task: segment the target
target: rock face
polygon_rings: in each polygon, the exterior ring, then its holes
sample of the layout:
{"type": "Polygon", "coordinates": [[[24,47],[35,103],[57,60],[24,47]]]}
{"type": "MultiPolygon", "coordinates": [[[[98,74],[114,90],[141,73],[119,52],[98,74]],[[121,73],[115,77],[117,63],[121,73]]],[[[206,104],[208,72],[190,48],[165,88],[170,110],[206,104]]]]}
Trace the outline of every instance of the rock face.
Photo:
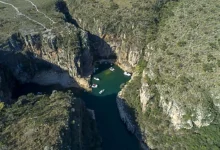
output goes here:
{"type": "Polygon", "coordinates": [[[140,58],[142,52],[141,51],[136,45],[136,43],[134,44],[130,44],[126,42],[126,36],[125,34],[123,35],[119,35],[119,37],[111,36],[112,35],[108,36],[106,35],[104,38],[104,39],[110,46],[112,50],[116,55],[117,57],[117,64],[121,67],[126,71],[131,72],[133,72],[133,69],[137,64],[140,58]]]}
{"type": "Polygon", "coordinates": [[[93,60],[95,53],[91,48],[89,37],[89,33],[83,30],[72,23],[68,23],[63,20],[63,14],[58,11],[56,7],[57,1],[50,0],[46,1],[39,1],[30,0],[17,2],[13,1],[7,2],[0,1],[0,7],[1,11],[0,24],[0,94],[0,149],[14,150],[33,149],[42,149],[46,150],[59,149],[73,149],[94,150],[100,149],[101,140],[97,132],[96,126],[95,122],[89,114],[82,100],[73,96],[73,94],[69,92],[66,93],[54,91],[51,95],[35,95],[31,93],[20,97],[11,105],[4,105],[4,102],[11,102],[11,95],[12,89],[15,84],[15,80],[21,83],[25,83],[32,82],[44,85],[56,84],[60,84],[64,87],[80,87],[89,88],[88,81],[93,70],[93,60]]]}
{"type": "Polygon", "coordinates": [[[139,78],[133,78],[125,88],[122,96],[126,105],[135,111],[135,119],[141,131],[143,140],[153,149],[211,149],[219,149],[218,139],[220,140],[216,135],[219,135],[219,126],[220,122],[219,117],[220,113],[219,108],[219,76],[215,76],[220,70],[219,59],[219,43],[211,42],[206,43],[203,41],[215,41],[213,37],[217,34],[214,29],[217,26],[213,15],[213,22],[208,25],[202,21],[208,18],[211,14],[207,15],[204,11],[196,11],[193,17],[187,17],[182,15],[182,11],[189,13],[196,8],[188,6],[191,3],[196,4],[200,3],[201,5],[216,9],[213,3],[205,3],[205,1],[190,1],[186,0],[176,2],[172,1],[168,2],[160,13],[166,13],[170,12],[170,16],[165,16],[160,19],[156,39],[146,44],[144,55],[141,59],[147,62],[143,68],[139,63],[134,72],[139,74],[139,78]],[[195,20],[195,16],[197,16],[197,21],[202,22],[194,26],[190,23],[195,20]],[[214,139],[210,144],[206,139],[207,138],[214,139]],[[198,141],[205,141],[202,144],[198,141]],[[207,27],[210,25],[212,28],[207,27]]]}
{"type": "MultiPolygon", "coordinates": [[[[61,69],[67,71],[73,79],[83,87],[88,87],[88,81],[89,76],[92,72],[93,68],[93,54],[90,48],[88,37],[88,33],[82,30],[78,29],[74,26],[67,23],[66,25],[58,27],[57,30],[35,31],[22,31],[12,35],[9,39],[5,42],[6,48],[0,49],[6,54],[2,54],[2,63],[9,63],[11,69],[15,70],[14,74],[20,81],[24,82],[28,82],[32,80],[36,75],[36,73],[46,69],[44,68],[40,68],[41,66],[36,64],[36,60],[41,61],[42,67],[46,66],[46,62],[52,70],[54,70],[51,64],[56,65],[61,69]],[[13,62],[9,62],[5,59],[12,59],[12,53],[18,53],[21,57],[19,64],[16,60],[13,62]],[[18,75],[26,71],[21,69],[31,70],[20,76],[18,75]],[[29,53],[29,55],[21,55],[24,53],[29,53]],[[65,28],[60,30],[59,28],[65,28]]],[[[14,58],[18,60],[18,57],[14,58]]],[[[78,84],[72,84],[76,86],[78,84]]]]}
{"type": "Polygon", "coordinates": [[[126,125],[128,130],[134,134],[135,134],[136,130],[135,122],[134,124],[132,121],[132,119],[128,112],[127,113],[125,101],[121,96],[122,90],[120,93],[119,91],[118,97],[117,95],[116,101],[120,116],[122,120],[126,125]]]}
{"type": "Polygon", "coordinates": [[[150,91],[148,83],[147,83],[145,78],[146,72],[147,71],[143,71],[141,81],[142,85],[140,89],[140,97],[141,107],[144,114],[145,110],[146,112],[147,104],[152,96],[153,96],[151,92],[150,91]]]}
{"type": "MultiPolygon", "coordinates": [[[[125,85],[125,87],[119,92],[117,96],[116,101],[120,116],[122,120],[125,124],[128,130],[136,136],[136,137],[140,142],[141,146],[143,150],[148,150],[148,146],[144,143],[144,139],[145,140],[143,135],[144,135],[140,129],[140,128],[135,120],[134,116],[130,115],[133,113],[128,109],[131,109],[129,105],[128,105],[124,96],[124,94],[125,90],[129,90],[127,89],[127,85],[125,85]]],[[[131,82],[136,75],[134,74],[132,78],[129,82],[131,82]]]]}
{"type": "Polygon", "coordinates": [[[97,51],[101,57],[106,58],[110,58],[113,56],[117,56],[117,64],[122,67],[125,71],[133,72],[133,68],[137,65],[139,59],[142,55],[143,46],[142,42],[142,38],[138,36],[144,36],[144,32],[142,33],[136,33],[136,31],[133,32],[135,25],[140,25],[141,23],[129,20],[123,20],[123,22],[119,23],[123,16],[131,15],[133,13],[134,16],[138,14],[132,10],[128,10],[124,9],[116,11],[108,8],[109,4],[110,6],[112,2],[106,1],[106,5],[101,2],[98,2],[92,7],[89,6],[93,6],[93,2],[86,2],[81,0],[77,1],[71,1],[67,0],[66,2],[69,8],[70,13],[83,29],[88,30],[94,35],[97,36],[92,36],[93,42],[93,46],[97,51]],[[87,12],[92,11],[92,13],[88,13],[83,9],[87,9],[87,12]],[[89,18],[94,18],[92,20],[89,18]],[[122,23],[126,22],[126,24],[122,23]],[[120,14],[122,15],[117,15],[120,14]]]}
{"type": "MultiPolygon", "coordinates": [[[[0,46],[0,61],[10,65],[10,69],[15,77],[21,82],[38,81],[37,77],[42,75],[38,72],[61,67],[60,68],[69,72],[76,82],[72,85],[77,86],[77,82],[84,87],[88,87],[88,79],[89,75],[92,71],[92,63],[94,58],[113,59],[117,56],[117,62],[123,69],[136,74],[118,95],[117,103],[121,117],[131,132],[135,133],[137,137],[146,143],[153,149],[219,149],[220,134],[219,132],[220,116],[219,73],[220,65],[219,50],[220,46],[218,20],[218,15],[212,15],[219,12],[219,2],[212,0],[208,2],[204,0],[185,0],[181,1],[157,0],[151,0],[147,1],[141,0],[127,0],[122,2],[109,0],[103,1],[89,1],[81,0],[73,1],[68,0],[60,2],[60,6],[65,14],[65,20],[73,24],[64,23],[56,24],[56,28],[50,26],[46,23],[47,28],[41,29],[30,30],[31,23],[26,27],[19,30],[0,46]],[[133,110],[133,113],[129,112],[126,108],[133,110]],[[56,67],[47,63],[52,63],[57,65],[56,67]],[[92,33],[88,33],[83,30],[89,30],[92,33]],[[32,58],[36,58],[33,63],[32,58]],[[48,62],[41,62],[45,60],[48,62]]],[[[1,20],[2,24],[0,26],[3,35],[8,35],[6,26],[15,22],[13,16],[13,21],[1,20]]],[[[9,9],[1,8],[3,14],[9,9]]],[[[70,80],[66,80],[62,83],[68,83],[70,80]]],[[[50,82],[61,78],[57,77],[50,82]]],[[[48,80],[49,73],[45,78],[48,80]]],[[[63,77],[66,73],[62,72],[63,77]]]]}

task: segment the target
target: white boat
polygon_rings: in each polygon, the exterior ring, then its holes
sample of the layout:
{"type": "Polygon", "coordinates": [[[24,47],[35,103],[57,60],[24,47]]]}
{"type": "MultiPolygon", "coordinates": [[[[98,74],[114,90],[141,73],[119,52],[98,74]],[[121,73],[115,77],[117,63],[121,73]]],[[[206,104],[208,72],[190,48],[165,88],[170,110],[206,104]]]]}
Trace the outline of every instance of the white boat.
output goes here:
{"type": "Polygon", "coordinates": [[[110,67],[110,70],[112,71],[116,70],[112,67],[110,67]]]}
{"type": "Polygon", "coordinates": [[[102,89],[99,93],[100,94],[102,94],[105,90],[106,89],[102,89]]]}
{"type": "Polygon", "coordinates": [[[96,77],[95,77],[92,79],[99,81],[100,79],[96,77]]]}
{"type": "Polygon", "coordinates": [[[99,86],[96,84],[92,84],[92,88],[97,88],[99,86]]]}
{"type": "Polygon", "coordinates": [[[129,76],[131,76],[131,73],[125,72],[124,71],[124,75],[129,76]]]}

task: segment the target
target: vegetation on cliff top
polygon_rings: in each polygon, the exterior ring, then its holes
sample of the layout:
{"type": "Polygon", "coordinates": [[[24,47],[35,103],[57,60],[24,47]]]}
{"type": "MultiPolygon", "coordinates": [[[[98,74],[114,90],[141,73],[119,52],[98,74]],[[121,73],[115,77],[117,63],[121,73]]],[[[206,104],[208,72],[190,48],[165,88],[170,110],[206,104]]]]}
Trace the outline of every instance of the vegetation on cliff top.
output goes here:
{"type": "Polygon", "coordinates": [[[149,86],[150,93],[152,94],[147,104],[145,113],[142,112],[140,100],[141,76],[134,78],[128,85],[125,90],[124,96],[128,105],[136,111],[135,115],[136,121],[141,129],[146,132],[146,141],[151,148],[160,149],[205,149],[220,149],[219,140],[220,142],[220,122],[219,118],[220,112],[219,106],[220,102],[219,95],[219,91],[220,87],[218,74],[220,70],[219,64],[220,60],[219,53],[220,46],[219,41],[219,32],[218,28],[219,22],[217,17],[219,13],[220,3],[216,1],[194,0],[193,1],[183,0],[176,2],[167,2],[162,8],[159,13],[159,20],[156,40],[149,42],[149,46],[154,48],[145,49],[150,55],[147,60],[147,66],[142,68],[147,73],[144,78],[149,86]],[[177,103],[178,110],[184,110],[183,118],[181,118],[181,129],[176,130],[171,121],[169,114],[166,114],[166,108],[163,108],[162,102],[168,104],[173,102],[177,103]],[[200,121],[200,116],[203,119],[200,121]],[[183,129],[185,128],[192,128],[190,129],[183,129]],[[204,126],[199,128],[198,126],[204,126]]]}
{"type": "Polygon", "coordinates": [[[90,0],[92,1],[85,0],[73,1],[67,0],[67,5],[68,3],[69,10],[73,16],[78,22],[82,28],[88,30],[94,34],[102,36],[106,41],[109,41],[108,37],[111,36],[116,40],[120,37],[123,37],[126,42],[126,46],[133,44],[141,50],[146,46],[146,42],[152,41],[156,36],[157,26],[159,15],[155,12],[168,0],[157,1],[159,0],[150,0],[146,1],[142,0],[122,0],[118,1],[114,0],[90,0]]]}
{"type": "Polygon", "coordinates": [[[114,40],[121,36],[125,36],[124,41],[127,45],[131,43],[135,44],[141,51],[141,46],[149,56],[143,57],[137,68],[140,75],[144,69],[147,73],[145,80],[149,85],[151,96],[145,113],[141,112],[140,101],[141,75],[138,76],[129,83],[125,91],[125,98],[130,107],[137,111],[133,115],[141,128],[146,132],[146,141],[151,148],[166,149],[177,149],[181,148],[192,149],[219,149],[219,112],[219,75],[218,77],[220,63],[219,50],[220,46],[219,42],[218,17],[220,4],[216,1],[195,0],[191,1],[187,0],[175,1],[170,0],[134,1],[126,0],[114,1],[100,1],[92,0],[90,1],[81,0],[77,1],[67,1],[68,5],[73,16],[78,20],[81,27],[101,36],[107,40],[105,34],[114,36],[114,40]],[[183,109],[185,113],[182,119],[182,123],[187,122],[188,120],[192,122],[192,128],[187,124],[182,124],[183,129],[175,130],[171,122],[171,118],[165,113],[161,104],[162,100],[168,103],[173,101],[178,103],[179,109],[183,109]],[[196,111],[200,110],[205,115],[200,122],[197,117],[202,114],[196,111]],[[199,125],[204,125],[208,123],[210,125],[198,128],[199,125]]]}
{"type": "MultiPolygon", "coordinates": [[[[142,131],[146,132],[146,142],[151,148],[160,149],[219,149],[220,133],[219,108],[220,104],[219,93],[219,81],[220,59],[219,51],[220,47],[219,26],[219,11],[220,5],[219,1],[193,0],[151,0],[147,1],[143,0],[83,0],[73,1],[67,0],[67,5],[71,13],[77,20],[81,27],[101,36],[112,35],[116,37],[123,36],[125,44],[135,44],[141,51],[143,48],[148,55],[145,59],[144,55],[138,64],[137,71],[140,74],[127,85],[124,95],[129,106],[136,111],[132,114],[142,131]],[[184,127],[176,131],[168,114],[164,113],[164,109],[161,102],[165,103],[174,102],[178,104],[178,110],[182,109],[185,113],[182,122],[191,122],[181,126],[184,127]],[[144,78],[149,86],[151,97],[147,105],[146,113],[142,112],[140,100],[141,74],[144,69],[148,73],[144,78]],[[200,114],[195,114],[198,107],[205,116],[200,122],[200,124],[208,124],[208,126],[198,128],[195,122],[200,114]]],[[[0,33],[0,42],[11,35],[11,29],[16,30],[25,28],[31,30],[39,25],[29,21],[22,16],[17,16],[13,7],[0,6],[1,16],[7,15],[7,18],[0,17],[0,30],[5,32],[0,33]],[[25,22],[26,26],[22,26],[21,18],[25,22]],[[15,12],[14,14],[8,12],[15,12]]],[[[21,10],[22,13],[27,14],[39,21],[44,23],[47,28],[54,29],[55,24],[52,25],[49,20],[43,17],[39,17],[33,7],[25,7],[28,1],[18,2],[14,0],[10,2],[21,10]]],[[[45,2],[41,1],[33,0],[38,6],[40,10],[46,11],[49,16],[54,17],[57,22],[63,24],[59,21],[65,17],[56,11],[53,0],[45,2]]],[[[3,108],[1,112],[8,110],[17,111],[17,107],[21,104],[17,103],[10,108],[3,108]]],[[[2,124],[1,128],[10,138],[14,140],[10,133],[6,128],[7,124],[2,124]]],[[[33,104],[29,101],[24,108],[32,109],[37,103],[33,104]]],[[[6,120],[13,119],[13,115],[3,113],[3,116],[6,120]]],[[[78,40],[73,37],[74,42],[78,40]]],[[[4,47],[3,43],[0,48],[4,47]]],[[[75,124],[74,120],[71,124],[75,124]]]]}
{"type": "Polygon", "coordinates": [[[30,94],[19,97],[17,102],[10,106],[6,107],[1,110],[0,117],[0,149],[17,150],[30,149],[34,150],[45,149],[83,149],[87,150],[98,149],[100,146],[100,139],[97,133],[94,122],[89,115],[86,109],[85,109],[81,100],[73,97],[72,93],[68,93],[58,92],[54,91],[50,96],[46,95],[35,95],[31,93],[30,94]]]}

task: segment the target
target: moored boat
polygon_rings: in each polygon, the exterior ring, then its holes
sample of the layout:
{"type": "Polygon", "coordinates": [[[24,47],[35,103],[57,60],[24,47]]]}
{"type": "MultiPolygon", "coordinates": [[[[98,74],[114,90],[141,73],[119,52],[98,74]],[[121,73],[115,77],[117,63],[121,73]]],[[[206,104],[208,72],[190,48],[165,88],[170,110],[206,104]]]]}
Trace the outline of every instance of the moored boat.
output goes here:
{"type": "Polygon", "coordinates": [[[112,67],[110,67],[110,71],[114,71],[115,69],[112,67]]]}
{"type": "Polygon", "coordinates": [[[105,90],[106,89],[102,89],[99,93],[100,94],[102,94],[105,90]]]}
{"type": "Polygon", "coordinates": [[[124,71],[124,75],[129,76],[131,76],[131,73],[125,72],[124,71]]]}
{"type": "Polygon", "coordinates": [[[97,88],[99,86],[96,84],[92,84],[92,88],[97,88]]]}
{"type": "Polygon", "coordinates": [[[95,77],[92,79],[99,81],[100,79],[96,77],[95,77]]]}

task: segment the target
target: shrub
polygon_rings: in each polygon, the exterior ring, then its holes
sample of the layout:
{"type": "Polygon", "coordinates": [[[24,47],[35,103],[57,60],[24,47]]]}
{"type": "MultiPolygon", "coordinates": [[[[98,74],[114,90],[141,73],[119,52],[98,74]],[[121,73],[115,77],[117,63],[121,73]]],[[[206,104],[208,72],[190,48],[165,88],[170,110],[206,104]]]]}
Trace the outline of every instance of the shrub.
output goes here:
{"type": "Polygon", "coordinates": [[[206,72],[213,72],[213,68],[215,67],[214,64],[210,63],[208,64],[203,64],[203,70],[206,72]]]}
{"type": "Polygon", "coordinates": [[[180,47],[183,47],[187,44],[186,41],[180,41],[176,44],[180,47]]]}
{"type": "Polygon", "coordinates": [[[209,43],[210,47],[214,49],[218,49],[217,45],[214,43],[209,43]]]}
{"type": "Polygon", "coordinates": [[[216,59],[212,54],[208,54],[207,56],[207,60],[208,62],[213,61],[217,60],[216,59]]]}
{"type": "Polygon", "coordinates": [[[220,60],[217,60],[217,64],[219,68],[220,66],[220,60]]]}
{"type": "Polygon", "coordinates": [[[0,112],[4,107],[4,102],[0,102],[0,112]]]}

